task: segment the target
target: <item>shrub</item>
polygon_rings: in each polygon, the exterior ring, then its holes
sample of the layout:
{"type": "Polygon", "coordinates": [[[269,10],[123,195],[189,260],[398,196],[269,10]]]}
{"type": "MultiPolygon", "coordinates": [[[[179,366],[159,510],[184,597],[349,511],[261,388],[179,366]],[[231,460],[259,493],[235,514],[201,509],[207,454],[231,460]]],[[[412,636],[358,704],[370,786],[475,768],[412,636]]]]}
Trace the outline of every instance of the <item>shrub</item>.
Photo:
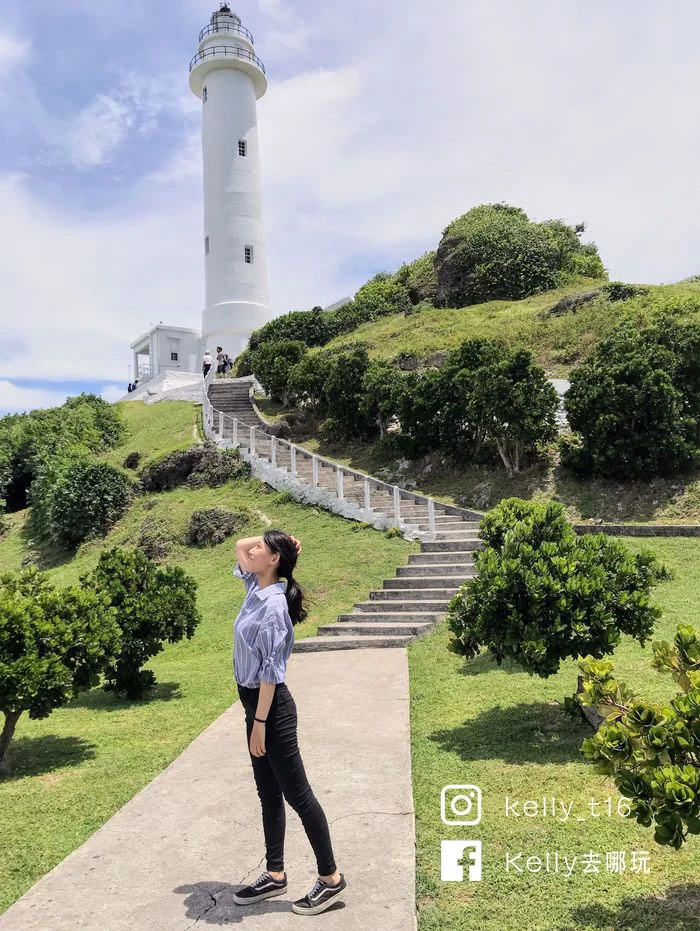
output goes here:
{"type": "Polygon", "coordinates": [[[649,293],[649,289],[647,288],[625,283],[618,281],[614,282],[610,282],[602,288],[610,302],[614,302],[623,301],[639,295],[644,295],[649,293]]]}
{"type": "Polygon", "coordinates": [[[437,297],[437,277],[435,269],[435,262],[436,252],[433,250],[426,253],[411,263],[403,264],[393,276],[394,281],[405,286],[412,304],[418,305],[426,301],[434,304],[437,297]]]}
{"type": "Polygon", "coordinates": [[[14,511],[27,507],[29,489],[40,469],[48,460],[62,458],[74,452],[80,452],[84,455],[101,452],[118,444],[126,434],[127,429],[117,408],[95,395],[85,393],[69,399],[62,407],[37,410],[28,413],[8,415],[0,419],[0,501],[5,500],[8,511],[14,511]]]}
{"type": "Polygon", "coordinates": [[[600,534],[578,537],[566,519],[563,506],[558,503],[538,504],[506,499],[488,517],[486,534],[498,545],[485,545],[474,558],[479,575],[462,587],[449,603],[448,626],[455,636],[448,647],[452,652],[474,658],[484,645],[500,665],[504,657],[511,657],[531,674],[547,677],[557,672],[563,659],[589,654],[597,659],[614,650],[624,632],[643,644],[650,637],[661,610],[650,603],[650,591],[655,581],[668,576],[649,550],[632,555],[622,542],[600,534]]]}
{"type": "Polygon", "coordinates": [[[32,531],[38,538],[49,541],[60,547],[72,549],[89,539],[106,535],[109,530],[127,510],[134,494],[134,486],[123,471],[106,463],[91,460],[81,454],[77,453],[61,459],[47,461],[41,469],[30,490],[31,515],[30,524],[32,531]]]}
{"type": "Polygon", "coordinates": [[[523,210],[504,204],[490,204],[474,208],[448,225],[444,231],[435,259],[437,278],[437,303],[443,306],[459,307],[496,299],[521,299],[534,293],[557,287],[558,252],[551,239],[539,225],[530,222],[523,210]]]}
{"type": "Polygon", "coordinates": [[[202,445],[194,445],[186,450],[169,453],[150,463],[143,469],[140,475],[141,486],[146,491],[158,491],[169,490],[187,484],[191,487],[218,487],[231,480],[241,477],[251,477],[251,466],[241,458],[238,450],[220,450],[210,439],[202,445]]]}
{"type": "Polygon", "coordinates": [[[308,347],[323,346],[329,339],[328,320],[330,312],[324,312],[322,308],[318,306],[308,311],[293,311],[275,318],[251,334],[247,351],[252,352],[265,343],[286,340],[301,341],[308,347]]]}
{"type": "Polygon", "coordinates": [[[307,351],[305,343],[300,340],[282,339],[277,341],[266,342],[262,344],[252,353],[250,364],[255,375],[269,397],[276,401],[289,404],[291,400],[288,388],[288,382],[291,369],[301,360],[307,351]]]}
{"type": "Polygon", "coordinates": [[[614,663],[587,657],[579,663],[584,679],[584,693],[576,698],[581,704],[593,707],[606,718],[594,736],[586,739],[581,748],[586,758],[594,762],[597,772],[611,776],[622,795],[631,800],[629,816],[646,827],[655,824],[654,838],[657,843],[679,849],[691,834],[700,835],[700,636],[691,625],[678,625],[673,645],[663,641],[653,643],[653,668],[671,674],[682,689],[670,703],[656,703],[639,697],[626,685],[613,678],[614,663]]]}
{"type": "Polygon", "coordinates": [[[325,387],[332,366],[333,354],[325,351],[306,354],[290,371],[288,381],[288,390],[295,398],[297,405],[307,409],[312,413],[322,416],[327,412],[328,402],[325,387]]]}
{"type": "Polygon", "coordinates": [[[137,546],[149,559],[158,562],[165,558],[170,552],[173,540],[171,534],[165,525],[154,516],[147,516],[141,524],[137,546]]]}
{"type": "Polygon", "coordinates": [[[154,672],[140,669],[151,658],[161,652],[165,641],[175,643],[186,637],[190,639],[201,620],[196,604],[197,583],[179,567],[158,567],[140,551],[114,548],[102,553],[95,569],[89,574],[80,577],[84,587],[103,593],[114,610],[121,635],[120,650],[105,668],[105,690],[126,695],[130,700],[141,697],[156,684],[154,672]]]}
{"type": "Polygon", "coordinates": [[[673,474],[691,466],[696,455],[700,420],[700,327],[681,325],[665,317],[662,322],[641,330],[635,322],[627,321],[601,342],[585,362],[571,372],[570,386],[563,400],[574,439],[563,442],[563,463],[578,474],[595,474],[613,478],[633,479],[673,474]]]}
{"type": "Polygon", "coordinates": [[[381,277],[370,281],[360,288],[352,301],[332,311],[327,312],[328,339],[352,331],[363,323],[385,316],[402,313],[412,305],[405,285],[393,281],[390,277],[381,277]]]}
{"type": "Polygon", "coordinates": [[[453,221],[445,229],[435,257],[437,280],[436,304],[457,307],[498,299],[519,300],[535,293],[555,288],[578,274],[607,277],[594,244],[581,244],[577,238],[584,230],[583,223],[571,228],[558,219],[536,224],[530,221],[522,209],[504,203],[479,205],[453,221]]]}
{"type": "Polygon", "coordinates": [[[249,517],[248,513],[243,511],[233,512],[220,507],[215,507],[196,511],[191,515],[185,540],[187,545],[200,547],[218,545],[230,536],[237,532],[240,526],[246,522],[249,517]]]}
{"type": "Polygon", "coordinates": [[[92,591],[77,587],[58,589],[49,582],[47,574],[28,567],[15,575],[7,573],[0,575],[0,709],[4,715],[4,726],[0,741],[0,769],[6,761],[6,752],[21,714],[26,711],[32,719],[46,718],[55,708],[65,705],[79,692],[97,684],[100,672],[119,648],[120,636],[114,615],[105,597],[92,591]]]}
{"type": "Polygon", "coordinates": [[[371,439],[377,432],[377,425],[372,416],[372,412],[364,402],[364,393],[363,382],[369,366],[369,358],[365,346],[357,346],[333,354],[324,386],[324,393],[327,399],[328,419],[321,425],[320,432],[322,438],[329,441],[344,439],[371,439]]]}

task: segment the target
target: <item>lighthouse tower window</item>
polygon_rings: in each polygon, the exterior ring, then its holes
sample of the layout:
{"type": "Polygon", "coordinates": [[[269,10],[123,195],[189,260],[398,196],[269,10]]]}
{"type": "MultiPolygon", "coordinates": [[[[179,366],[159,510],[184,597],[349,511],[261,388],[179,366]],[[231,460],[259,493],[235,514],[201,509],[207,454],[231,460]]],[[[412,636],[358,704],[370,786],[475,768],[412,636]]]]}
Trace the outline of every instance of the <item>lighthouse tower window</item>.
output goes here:
{"type": "Polygon", "coordinates": [[[238,140],[238,154],[243,157],[247,156],[247,140],[238,140]]]}
{"type": "Polygon", "coordinates": [[[208,95],[207,86],[203,87],[203,102],[207,102],[208,95]]]}
{"type": "Polygon", "coordinates": [[[205,239],[204,243],[205,247],[205,255],[209,255],[209,236],[206,236],[205,239]]]}
{"type": "Polygon", "coordinates": [[[246,245],[244,250],[245,258],[245,262],[249,264],[253,263],[254,254],[254,250],[252,245],[246,245]]]}

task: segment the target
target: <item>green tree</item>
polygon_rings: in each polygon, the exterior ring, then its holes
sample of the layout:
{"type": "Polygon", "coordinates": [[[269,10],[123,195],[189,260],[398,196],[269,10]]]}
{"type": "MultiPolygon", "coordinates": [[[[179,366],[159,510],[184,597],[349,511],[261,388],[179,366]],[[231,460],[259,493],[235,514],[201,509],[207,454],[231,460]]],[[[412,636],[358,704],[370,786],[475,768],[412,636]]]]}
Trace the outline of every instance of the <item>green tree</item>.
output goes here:
{"type": "Polygon", "coordinates": [[[79,450],[62,457],[46,460],[30,489],[30,503],[32,507],[30,522],[31,532],[44,541],[49,541],[62,548],[73,549],[85,540],[105,535],[114,524],[127,510],[135,492],[133,482],[124,471],[106,463],[89,459],[79,450]]]}
{"type": "Polygon", "coordinates": [[[102,593],[114,611],[121,634],[121,648],[105,668],[106,690],[122,694],[131,699],[140,698],[157,683],[154,672],[140,668],[148,661],[163,650],[165,641],[175,643],[186,637],[190,639],[202,619],[196,605],[197,582],[178,567],[159,567],[141,551],[114,547],[101,554],[97,565],[91,573],[80,576],[84,587],[102,593]]]}
{"type": "Polygon", "coordinates": [[[563,659],[589,654],[597,659],[613,651],[624,633],[644,644],[651,635],[661,610],[650,603],[650,590],[656,581],[668,575],[649,550],[633,555],[621,541],[601,534],[578,536],[568,522],[562,505],[556,502],[542,504],[507,498],[489,512],[480,533],[485,545],[474,557],[478,576],[464,584],[449,603],[448,627],[455,636],[447,648],[460,655],[475,657],[484,645],[499,664],[508,656],[530,673],[547,677],[557,672],[563,659]]]}
{"type": "Polygon", "coordinates": [[[250,364],[253,372],[262,385],[267,395],[272,399],[287,405],[291,402],[291,393],[288,389],[289,377],[292,367],[302,360],[307,351],[307,347],[302,340],[281,339],[281,340],[262,343],[251,355],[250,364]]]}
{"type": "Polygon", "coordinates": [[[65,705],[79,692],[97,684],[100,672],[119,648],[120,636],[113,612],[104,595],[78,587],[58,589],[49,582],[48,575],[30,567],[16,574],[8,573],[0,575],[0,709],[4,715],[4,725],[0,740],[0,770],[6,762],[6,754],[21,714],[26,711],[32,719],[46,718],[55,708],[65,705]]]}
{"type": "Polygon", "coordinates": [[[700,362],[696,354],[700,345],[700,330],[697,326],[681,325],[665,317],[665,323],[641,328],[634,321],[626,321],[600,342],[590,357],[570,374],[570,386],[564,400],[568,421],[574,436],[563,443],[563,462],[575,472],[614,478],[631,479],[667,475],[690,468],[698,451],[698,426],[700,422],[700,362]]]}
{"type": "Polygon", "coordinates": [[[682,689],[671,702],[656,703],[640,697],[627,685],[614,679],[612,662],[596,660],[589,656],[579,662],[584,684],[582,694],[575,696],[579,704],[595,708],[605,719],[594,736],[585,739],[581,749],[586,758],[594,762],[597,772],[611,776],[622,795],[631,800],[629,816],[646,827],[655,825],[654,837],[657,843],[679,849],[691,834],[700,834],[700,635],[691,625],[678,625],[673,644],[663,641],[652,643],[653,668],[673,676],[682,689]]]}

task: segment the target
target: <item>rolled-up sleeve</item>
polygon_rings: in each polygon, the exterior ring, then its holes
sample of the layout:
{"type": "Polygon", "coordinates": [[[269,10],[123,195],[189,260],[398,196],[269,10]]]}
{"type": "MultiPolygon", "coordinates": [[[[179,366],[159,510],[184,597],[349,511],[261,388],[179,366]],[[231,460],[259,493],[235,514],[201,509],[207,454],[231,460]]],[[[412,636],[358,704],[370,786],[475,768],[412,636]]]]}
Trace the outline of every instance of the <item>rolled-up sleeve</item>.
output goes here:
{"type": "Polygon", "coordinates": [[[258,653],[261,665],[259,671],[260,679],[268,684],[285,682],[285,644],[287,633],[283,618],[273,615],[265,618],[255,639],[255,648],[258,653]]]}
{"type": "Polygon", "coordinates": [[[257,575],[251,571],[243,571],[238,560],[233,568],[233,575],[243,580],[247,594],[258,586],[257,575]]]}

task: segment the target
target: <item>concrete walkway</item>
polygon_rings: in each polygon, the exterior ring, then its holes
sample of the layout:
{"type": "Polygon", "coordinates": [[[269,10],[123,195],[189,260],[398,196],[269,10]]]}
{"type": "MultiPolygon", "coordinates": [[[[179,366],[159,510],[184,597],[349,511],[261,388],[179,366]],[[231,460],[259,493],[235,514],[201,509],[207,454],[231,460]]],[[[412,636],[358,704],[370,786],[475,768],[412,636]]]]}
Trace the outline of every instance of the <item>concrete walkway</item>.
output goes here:
{"type": "Polygon", "coordinates": [[[286,680],[298,708],[300,749],[309,781],[328,817],[336,862],[348,881],[345,900],[318,916],[297,916],[290,904],[308,891],[317,876],[314,856],[298,816],[288,805],[285,856],[289,893],[251,906],[236,906],[231,895],[265,869],[261,809],[247,747],[243,708],[238,700],[173,762],[87,841],[50,872],[0,917],[0,931],[65,931],[84,928],[93,931],[181,931],[213,925],[240,924],[251,931],[285,929],[309,923],[329,929],[399,931],[415,931],[415,843],[411,772],[408,673],[406,649],[367,649],[291,654],[286,680]]]}

